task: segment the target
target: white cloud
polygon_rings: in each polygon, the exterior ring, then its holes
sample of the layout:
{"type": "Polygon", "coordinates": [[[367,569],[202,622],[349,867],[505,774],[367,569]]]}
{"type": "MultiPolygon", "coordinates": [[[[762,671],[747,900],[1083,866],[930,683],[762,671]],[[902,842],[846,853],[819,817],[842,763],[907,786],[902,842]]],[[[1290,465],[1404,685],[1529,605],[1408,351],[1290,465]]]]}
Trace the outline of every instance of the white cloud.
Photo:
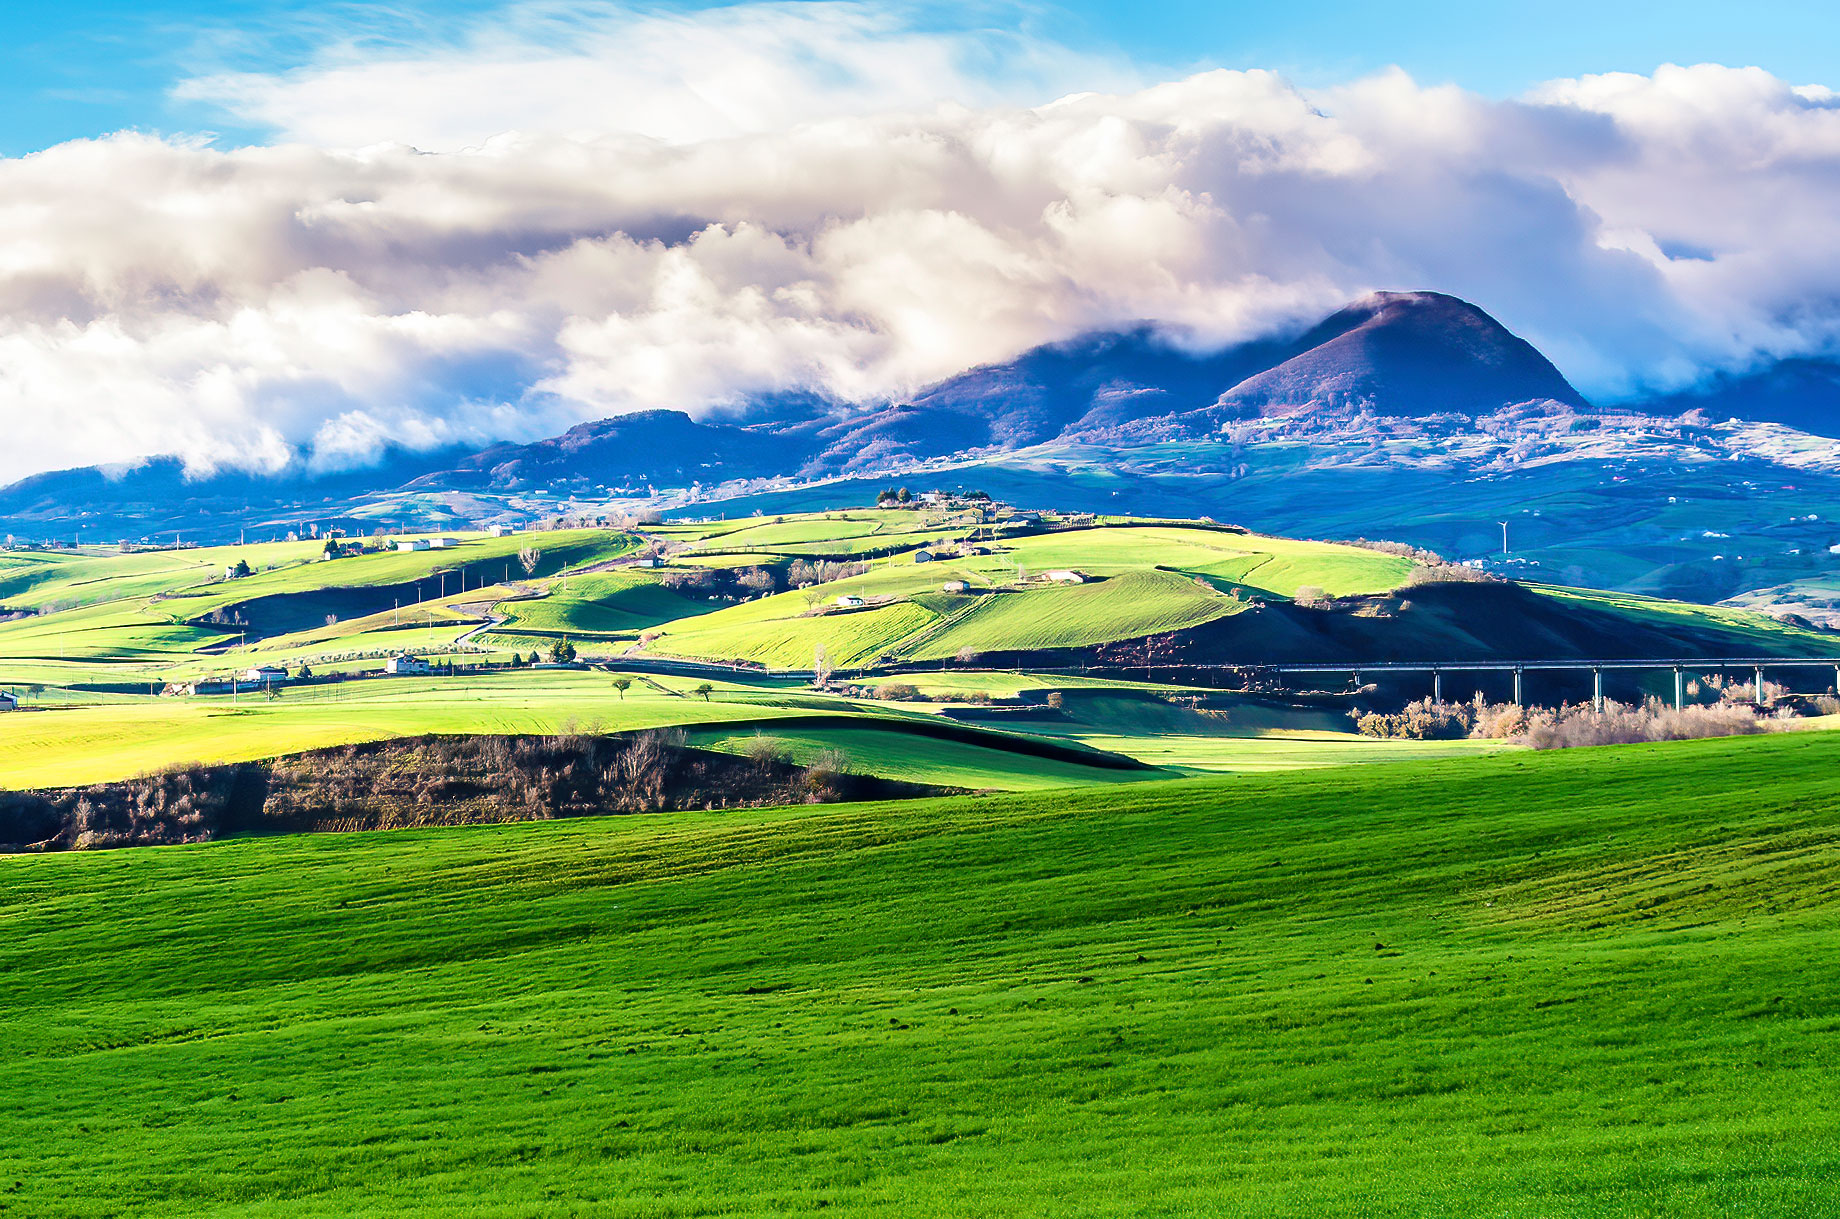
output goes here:
{"type": "MultiPolygon", "coordinates": [[[[341,56],[293,75],[197,87],[259,116],[270,105],[294,141],[239,149],[125,133],[0,162],[0,408],[12,428],[0,475],[177,451],[195,464],[274,468],[303,446],[321,466],[356,460],[388,439],[419,445],[548,434],[576,420],[654,406],[706,411],[764,391],[802,390],[868,401],[1083,330],[1153,319],[1197,344],[1227,343],[1311,318],[1373,288],[1436,288],[1471,298],[1546,349],[1589,394],[1616,395],[1778,355],[1840,350],[1830,308],[1840,284],[1840,230],[1829,211],[1840,168],[1840,106],[1825,90],[1793,88],[1760,72],[1703,66],[1560,82],[1506,103],[1389,74],[1307,94],[1266,72],[1228,72],[1026,105],[994,95],[966,65],[989,61],[991,36],[918,33],[876,9],[764,6],[673,19],[603,13],[563,72],[540,30],[499,53],[479,39],[441,56],[341,56]],[[710,66],[730,101],[678,113],[687,67],[710,66]],[[380,140],[398,122],[434,153],[380,140]],[[567,104],[583,85],[575,73],[600,73],[586,109],[567,104]],[[626,45],[646,48],[645,71],[632,76],[626,45]]],[[[1054,86],[1074,56],[998,38],[1005,61],[1041,66],[1022,88],[1054,86]]]]}
{"type": "Polygon", "coordinates": [[[188,80],[176,92],[180,100],[204,102],[296,142],[349,147],[385,140],[451,152],[512,130],[584,133],[624,131],[675,143],[778,130],[801,122],[948,103],[976,106],[1033,102],[1078,88],[1114,88],[1133,79],[1125,65],[1025,37],[1007,27],[1023,10],[991,9],[989,25],[930,30],[915,20],[921,10],[844,0],[779,0],[680,12],[605,2],[535,3],[527,1],[465,24],[456,38],[408,45],[334,44],[305,67],[279,74],[220,72],[188,80]]]}

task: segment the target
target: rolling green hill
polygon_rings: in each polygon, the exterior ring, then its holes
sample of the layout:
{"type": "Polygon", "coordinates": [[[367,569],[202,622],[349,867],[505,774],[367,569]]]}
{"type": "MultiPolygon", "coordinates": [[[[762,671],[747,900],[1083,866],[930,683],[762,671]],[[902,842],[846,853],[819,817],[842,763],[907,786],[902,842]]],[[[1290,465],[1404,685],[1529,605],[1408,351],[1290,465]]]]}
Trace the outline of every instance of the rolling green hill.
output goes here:
{"type": "MultiPolygon", "coordinates": [[[[917,507],[618,530],[566,529],[497,538],[462,534],[454,548],[319,560],[317,543],[131,553],[88,550],[0,552],[0,686],[25,694],[27,709],[0,739],[0,784],[72,784],[205,760],[249,759],[313,747],[433,732],[542,732],[576,720],[620,730],[711,722],[745,733],[787,711],[783,681],[759,671],[810,672],[819,662],[848,675],[925,665],[946,679],[977,663],[1012,671],[1086,665],[1266,665],[1283,661],[1455,660],[1633,656],[1834,655],[1836,637],[1747,612],[1549,586],[1470,581],[1467,573],[1371,548],[1261,536],[1207,522],[1068,520],[917,507]],[[343,677],[374,675],[403,651],[490,670],[437,681],[292,686],[277,700],[225,708],[218,695],[159,696],[157,691],[270,665],[343,677]],[[622,700],[607,677],[508,668],[567,640],[583,657],[722,677],[711,701],[641,683],[622,700]],[[226,580],[223,567],[241,556],[254,574],[226,580]],[[662,567],[635,565],[641,548],[663,552],[662,567]],[[740,664],[741,668],[685,670],[678,662],[740,664]],[[541,552],[529,573],[516,556],[527,547],[541,552]]],[[[1146,702],[1115,722],[1038,720],[1031,734],[1068,737],[1184,772],[1313,765],[1368,757],[1376,747],[1344,740],[1346,705],[1318,707],[1307,747],[1282,724],[1222,731],[1200,722],[1158,730],[1146,702]]],[[[806,692],[804,712],[863,714],[846,691],[806,692]]],[[[898,778],[907,742],[871,752],[898,778]]],[[[1013,672],[990,676],[995,689],[1019,688],[1013,672]]],[[[1152,699],[1186,696],[1164,687],[1152,699]]]]}
{"type": "Polygon", "coordinates": [[[1840,1187],[1832,990],[1840,769],[1827,733],[1406,765],[1380,770],[881,806],[668,815],[0,860],[6,1072],[0,1074],[0,1201],[22,1216],[101,1216],[844,1214],[1379,1216],[1816,1215],[1840,1187]]]}

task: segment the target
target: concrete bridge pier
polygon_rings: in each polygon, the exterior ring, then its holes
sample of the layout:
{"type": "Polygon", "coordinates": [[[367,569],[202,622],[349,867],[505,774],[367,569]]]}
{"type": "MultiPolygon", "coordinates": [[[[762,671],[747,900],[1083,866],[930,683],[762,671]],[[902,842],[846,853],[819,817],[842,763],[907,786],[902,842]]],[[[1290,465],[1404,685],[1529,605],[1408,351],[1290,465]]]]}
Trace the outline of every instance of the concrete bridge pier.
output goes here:
{"type": "Polygon", "coordinates": [[[1684,708],[1685,685],[1684,670],[1679,667],[1674,667],[1674,703],[1677,711],[1684,708]]]}
{"type": "Polygon", "coordinates": [[[1433,701],[1435,705],[1443,705],[1442,678],[1441,670],[1433,669],[1432,675],[1433,679],[1433,701]]]}
{"type": "Polygon", "coordinates": [[[1517,706],[1523,705],[1523,669],[1517,666],[1513,672],[1513,703],[1517,706]]]}
{"type": "Polygon", "coordinates": [[[1593,699],[1595,712],[1601,714],[1604,710],[1603,672],[1601,668],[1593,668],[1594,695],[1593,699]]]}
{"type": "Polygon", "coordinates": [[[1764,670],[1761,665],[1754,668],[1754,689],[1755,701],[1761,706],[1764,702],[1764,670]]]}

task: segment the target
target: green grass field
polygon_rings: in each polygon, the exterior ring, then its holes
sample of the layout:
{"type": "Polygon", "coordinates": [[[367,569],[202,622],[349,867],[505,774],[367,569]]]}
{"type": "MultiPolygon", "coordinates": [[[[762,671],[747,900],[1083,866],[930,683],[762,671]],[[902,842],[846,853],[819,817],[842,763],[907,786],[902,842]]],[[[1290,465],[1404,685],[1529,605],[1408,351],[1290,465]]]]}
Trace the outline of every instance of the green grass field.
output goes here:
{"type": "Polygon", "coordinates": [[[763,736],[781,747],[789,758],[805,766],[829,751],[841,751],[853,770],[939,786],[980,790],[1029,791],[1119,784],[1168,777],[1153,771],[1122,771],[1095,767],[1068,760],[1032,756],[1000,747],[1000,738],[993,735],[989,744],[942,741],[866,720],[862,726],[805,729],[795,721],[742,730],[727,728],[694,728],[688,735],[689,744],[739,753],[763,736]]]}
{"type": "Polygon", "coordinates": [[[3,1073],[0,1077],[0,1205],[30,1217],[169,1216],[965,1215],[1478,1216],[1817,1216],[1840,1194],[1840,1080],[1833,1054],[1840,739],[1811,733],[1052,794],[316,837],[0,860],[3,1073]]]}
{"type": "Polygon", "coordinates": [[[1089,646],[1193,627],[1240,611],[1242,604],[1197,586],[1192,579],[1164,572],[1141,571],[1122,574],[1096,583],[976,598],[969,611],[911,649],[914,660],[949,658],[967,647],[973,651],[1026,651],[1089,646]]]}
{"type": "MultiPolygon", "coordinates": [[[[709,701],[686,694],[697,683],[674,677],[636,683],[622,699],[606,674],[556,671],[536,673],[503,672],[473,677],[392,678],[297,689],[274,701],[255,694],[190,699],[147,699],[132,703],[12,714],[0,739],[0,789],[75,785],[120,779],[175,765],[253,760],[322,747],[430,733],[554,733],[568,729],[612,732],[715,722],[766,722],[807,712],[758,691],[721,682],[709,701]]],[[[826,710],[848,710],[835,700],[826,710]]]]}

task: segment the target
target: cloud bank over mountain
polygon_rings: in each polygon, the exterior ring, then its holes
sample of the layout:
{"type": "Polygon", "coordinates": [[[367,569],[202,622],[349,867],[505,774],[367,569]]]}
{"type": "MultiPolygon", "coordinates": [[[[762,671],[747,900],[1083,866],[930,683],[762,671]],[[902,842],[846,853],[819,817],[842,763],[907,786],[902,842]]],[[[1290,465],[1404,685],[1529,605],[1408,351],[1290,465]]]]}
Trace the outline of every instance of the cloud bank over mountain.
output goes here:
{"type": "Polygon", "coordinates": [[[13,427],[0,476],[172,451],[199,466],[279,467],[303,447],[322,466],[360,462],[386,439],[413,445],[547,434],[578,420],[660,405],[707,413],[771,391],[870,401],[1077,332],[1150,319],[1199,348],[1312,319],[1373,288],[1433,288],[1473,300],[1540,347],[1590,396],[1615,399],[1778,357],[1839,352],[1840,231],[1830,207],[1840,168],[1840,97],[1752,70],[1705,66],[1560,81],[1508,102],[1418,83],[1397,72],[1308,93],[1269,73],[1217,71],[1120,89],[1130,71],[1003,34],[919,30],[879,9],[836,5],[816,27],[809,7],[759,5],[667,19],[596,8],[570,50],[539,24],[426,50],[343,47],[284,77],[203,77],[185,88],[281,133],[275,144],[240,148],[127,132],[0,163],[0,411],[13,427]],[[1052,94],[1101,77],[1111,92],[1052,94]]]}

